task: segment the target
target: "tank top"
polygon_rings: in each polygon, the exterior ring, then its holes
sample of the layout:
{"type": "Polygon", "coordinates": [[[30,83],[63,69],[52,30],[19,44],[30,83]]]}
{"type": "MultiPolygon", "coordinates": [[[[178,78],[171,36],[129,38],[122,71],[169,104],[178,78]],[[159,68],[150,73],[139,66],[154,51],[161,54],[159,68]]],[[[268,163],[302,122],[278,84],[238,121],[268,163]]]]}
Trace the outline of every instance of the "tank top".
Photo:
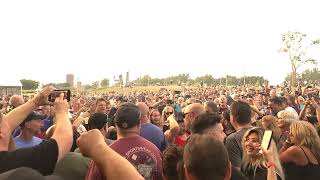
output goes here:
{"type": "Polygon", "coordinates": [[[320,165],[311,163],[303,148],[301,147],[300,147],[302,150],[308,161],[308,164],[307,164],[303,166],[294,164],[295,163],[284,163],[283,166],[285,171],[286,177],[286,179],[291,180],[299,180],[303,179],[304,180],[313,180],[320,179],[320,165]]]}

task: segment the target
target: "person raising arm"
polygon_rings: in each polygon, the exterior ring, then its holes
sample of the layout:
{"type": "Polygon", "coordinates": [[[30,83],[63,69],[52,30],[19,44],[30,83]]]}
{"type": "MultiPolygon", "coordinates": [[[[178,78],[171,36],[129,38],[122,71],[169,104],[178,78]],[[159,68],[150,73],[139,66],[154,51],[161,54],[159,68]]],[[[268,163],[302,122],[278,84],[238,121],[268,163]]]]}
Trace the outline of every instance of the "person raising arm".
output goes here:
{"type": "Polygon", "coordinates": [[[52,87],[46,87],[31,100],[13,110],[8,114],[0,119],[0,161],[5,163],[0,163],[0,173],[13,169],[21,167],[29,167],[38,171],[44,175],[48,175],[52,173],[58,160],[62,159],[69,150],[70,150],[72,142],[72,131],[71,124],[67,117],[68,105],[67,101],[63,99],[63,93],[56,99],[54,106],[57,111],[55,120],[57,126],[52,138],[44,141],[38,145],[33,147],[20,149],[10,152],[8,150],[9,139],[12,132],[29,114],[39,106],[48,103],[47,98],[54,88],[52,87]]]}
{"type": "Polygon", "coordinates": [[[131,163],[110,148],[105,142],[104,138],[99,130],[94,129],[89,131],[82,134],[77,141],[77,144],[80,149],[81,153],[93,159],[93,160],[97,165],[103,174],[106,179],[111,180],[129,180],[127,179],[136,180],[142,180],[143,178],[133,166],[131,163]]]}

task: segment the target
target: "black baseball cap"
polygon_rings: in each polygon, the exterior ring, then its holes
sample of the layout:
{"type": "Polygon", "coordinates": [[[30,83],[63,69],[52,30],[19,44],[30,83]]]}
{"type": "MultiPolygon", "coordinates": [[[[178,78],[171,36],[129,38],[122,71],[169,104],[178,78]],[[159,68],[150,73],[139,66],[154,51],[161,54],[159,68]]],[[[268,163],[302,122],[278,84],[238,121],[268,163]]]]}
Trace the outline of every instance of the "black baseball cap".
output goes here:
{"type": "Polygon", "coordinates": [[[46,118],[47,116],[34,111],[33,112],[29,114],[26,118],[21,124],[22,127],[26,122],[29,122],[33,120],[42,120],[46,118]]]}
{"type": "Polygon", "coordinates": [[[115,122],[118,127],[122,129],[126,129],[131,128],[135,126],[140,124],[140,113],[138,108],[135,104],[131,103],[124,103],[120,105],[115,114],[114,119],[115,122]]]}

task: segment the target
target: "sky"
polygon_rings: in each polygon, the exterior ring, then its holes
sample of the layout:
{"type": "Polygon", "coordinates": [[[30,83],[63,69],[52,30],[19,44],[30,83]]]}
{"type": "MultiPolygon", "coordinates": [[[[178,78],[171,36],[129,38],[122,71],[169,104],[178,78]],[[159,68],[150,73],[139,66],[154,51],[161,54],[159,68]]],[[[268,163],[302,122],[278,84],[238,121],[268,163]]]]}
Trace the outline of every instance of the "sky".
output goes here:
{"type": "MultiPolygon", "coordinates": [[[[106,78],[113,80],[114,76],[124,75],[129,70],[131,80],[147,74],[153,77],[164,77],[188,72],[192,78],[208,74],[216,78],[231,75],[235,76],[252,75],[264,76],[273,84],[281,83],[290,71],[290,63],[287,54],[277,52],[281,46],[281,34],[290,31],[300,31],[307,34],[310,39],[320,38],[319,5],[318,1],[270,0],[266,1],[248,0],[241,1],[237,0],[213,1],[167,0],[155,1],[151,0],[87,1],[79,0],[75,1],[61,0],[49,1],[37,0],[23,1],[0,1],[0,46],[1,78],[13,80],[26,79],[34,79],[42,83],[57,82],[65,82],[65,75],[72,72],[83,84],[106,78]]],[[[320,59],[320,47],[309,50],[313,58],[320,59]]]]}

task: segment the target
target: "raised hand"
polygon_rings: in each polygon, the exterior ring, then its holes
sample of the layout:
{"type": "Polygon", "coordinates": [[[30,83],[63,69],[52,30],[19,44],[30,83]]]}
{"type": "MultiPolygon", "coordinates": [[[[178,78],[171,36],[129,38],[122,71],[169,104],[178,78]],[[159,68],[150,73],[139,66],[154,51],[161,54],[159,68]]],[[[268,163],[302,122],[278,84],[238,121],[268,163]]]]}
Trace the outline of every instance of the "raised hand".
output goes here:
{"type": "Polygon", "coordinates": [[[47,99],[50,94],[55,88],[51,86],[49,86],[44,88],[32,99],[32,100],[35,105],[38,106],[46,105],[51,104],[48,100],[49,99],[47,99]]]}

